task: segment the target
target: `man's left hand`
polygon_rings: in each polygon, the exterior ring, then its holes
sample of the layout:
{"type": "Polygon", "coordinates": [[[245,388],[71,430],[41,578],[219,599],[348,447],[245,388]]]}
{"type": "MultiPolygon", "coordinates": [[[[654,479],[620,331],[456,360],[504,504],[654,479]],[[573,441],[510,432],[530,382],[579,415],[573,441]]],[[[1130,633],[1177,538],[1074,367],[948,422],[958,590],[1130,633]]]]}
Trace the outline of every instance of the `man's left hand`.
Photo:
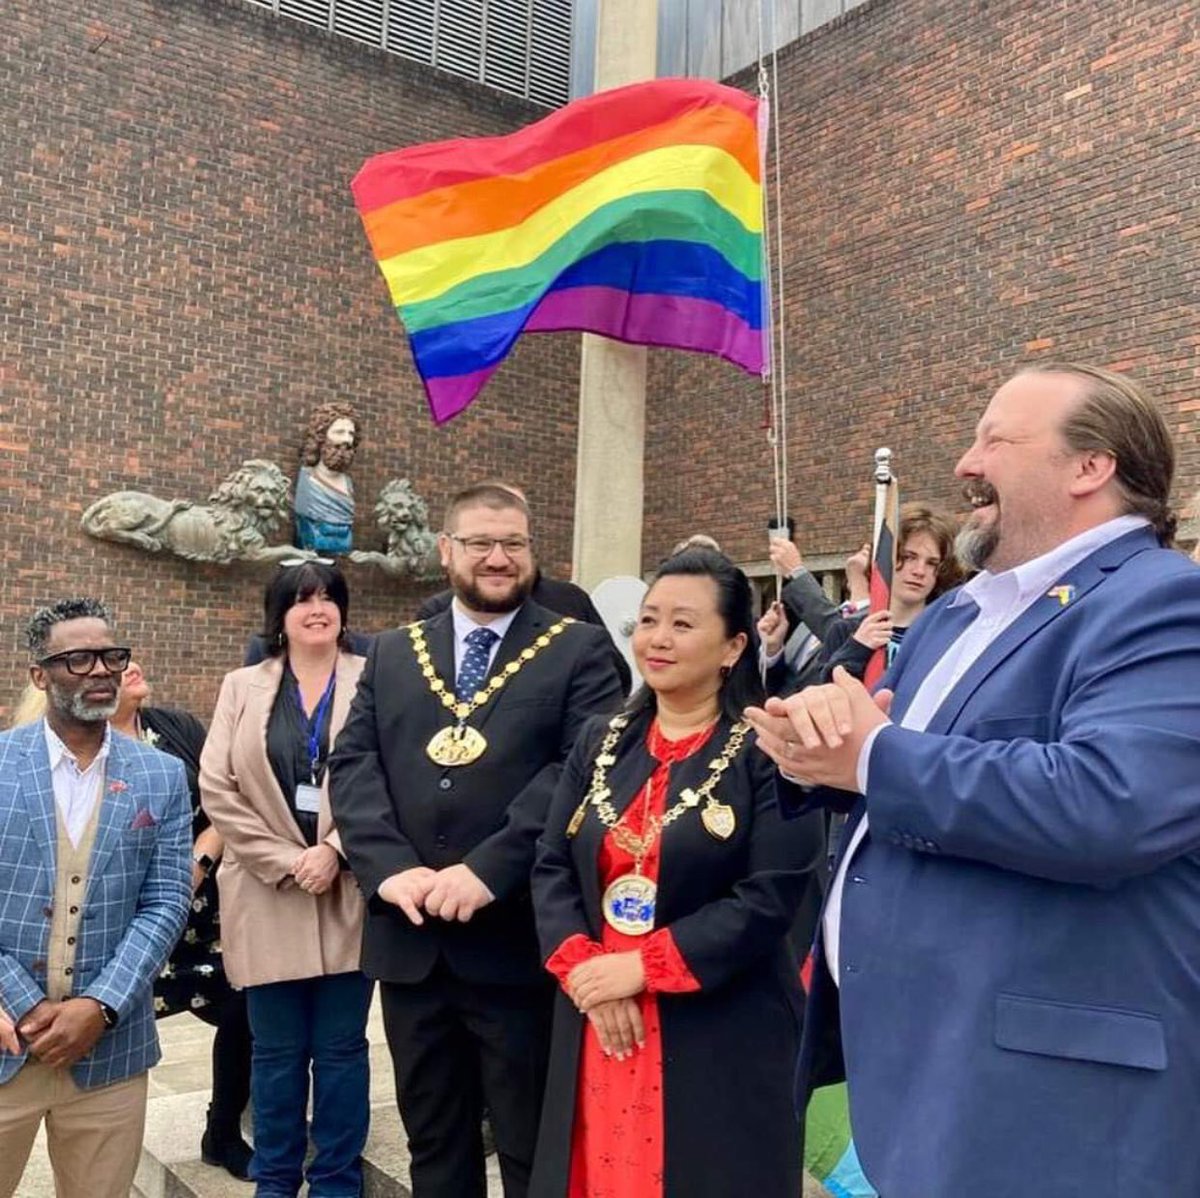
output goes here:
{"type": "Polygon", "coordinates": [[[593,957],[572,969],[567,978],[567,990],[578,1009],[585,1014],[603,1002],[634,997],[645,989],[645,972],[640,951],[609,953],[593,957]]]}
{"type": "Polygon", "coordinates": [[[41,1062],[51,1067],[66,1067],[74,1064],[90,1051],[105,1031],[105,1023],[99,1002],[93,998],[79,997],[64,1000],[59,1004],[49,1025],[29,1039],[29,1051],[41,1062]]]}
{"type": "Polygon", "coordinates": [[[786,699],[768,698],[764,708],[747,708],[746,717],[757,731],[757,746],[773,760],[783,773],[811,785],[829,786],[848,791],[858,791],[857,768],[861,748],[868,734],[880,724],[888,723],[892,692],[883,690],[872,696],[858,679],[853,678],[843,667],[837,667],[831,684],[809,687],[786,699]]]}
{"type": "Polygon", "coordinates": [[[464,864],[460,863],[438,871],[432,888],[424,902],[424,909],[431,916],[448,921],[457,920],[465,923],[479,910],[493,901],[493,895],[473,871],[464,864]]]}

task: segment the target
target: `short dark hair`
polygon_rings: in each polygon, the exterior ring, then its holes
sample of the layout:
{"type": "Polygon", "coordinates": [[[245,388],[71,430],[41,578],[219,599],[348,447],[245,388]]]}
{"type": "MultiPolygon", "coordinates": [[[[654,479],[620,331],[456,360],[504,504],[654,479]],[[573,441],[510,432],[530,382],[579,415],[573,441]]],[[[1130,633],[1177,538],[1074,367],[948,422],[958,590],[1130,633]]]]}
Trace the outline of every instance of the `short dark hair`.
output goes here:
{"type": "Polygon", "coordinates": [[[1063,420],[1061,432],[1067,447],[1075,453],[1105,452],[1115,459],[1115,480],[1125,502],[1126,512],[1147,517],[1162,545],[1171,546],[1178,521],[1168,505],[1175,467],[1175,447],[1165,419],[1143,388],[1130,377],[1090,365],[1070,362],[1047,362],[1024,368],[1020,373],[1061,374],[1075,378],[1081,385],[1082,399],[1063,420]]]}
{"type": "Polygon", "coordinates": [[[88,596],[63,599],[35,611],[27,623],[25,631],[25,642],[34,661],[38,661],[45,656],[53,627],[60,623],[83,618],[100,619],[111,628],[113,620],[110,610],[102,601],[88,596]]]}
{"type": "Polygon", "coordinates": [[[510,509],[520,511],[531,524],[529,505],[520,496],[505,485],[482,483],[461,490],[452,497],[447,507],[443,527],[446,532],[452,531],[459,513],[463,508],[481,506],[496,511],[510,509]]]}
{"type": "MultiPolygon", "coordinates": [[[[660,565],[650,586],[662,578],[670,576],[708,577],[714,583],[717,593],[717,610],[723,622],[727,639],[731,639],[741,633],[746,635],[746,646],[720,687],[719,702],[722,715],[732,721],[740,720],[747,705],[761,706],[766,698],[756,656],[757,640],[752,588],[744,572],[722,553],[703,547],[690,547],[670,557],[660,565]]],[[[655,708],[655,693],[644,684],[632,696],[627,707],[630,713],[655,708]]]]}
{"type": "Polygon", "coordinates": [[[349,592],[345,578],[336,566],[313,561],[281,568],[267,585],[264,595],[264,622],[263,631],[267,654],[277,657],[285,648],[284,622],[287,612],[297,603],[323,590],[338,608],[341,619],[340,644],[344,643],[348,626],[349,592]]]}
{"type": "Polygon", "coordinates": [[[927,534],[934,540],[940,560],[934,587],[929,596],[930,602],[959,583],[962,573],[955,552],[955,541],[958,531],[958,526],[950,515],[918,502],[912,502],[901,506],[896,548],[897,564],[907,542],[914,535],[927,534]]]}

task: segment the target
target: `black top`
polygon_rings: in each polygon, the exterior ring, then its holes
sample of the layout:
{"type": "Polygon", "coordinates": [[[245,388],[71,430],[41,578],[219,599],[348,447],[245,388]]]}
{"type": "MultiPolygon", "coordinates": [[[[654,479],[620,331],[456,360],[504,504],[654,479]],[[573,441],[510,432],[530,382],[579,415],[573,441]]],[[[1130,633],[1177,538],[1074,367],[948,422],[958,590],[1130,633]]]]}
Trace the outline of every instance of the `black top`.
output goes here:
{"type": "MultiPolygon", "coordinates": [[[[299,811],[296,806],[296,787],[301,784],[321,784],[329,752],[329,727],[332,702],[325,703],[320,715],[317,764],[314,778],[309,753],[310,719],[302,710],[297,681],[289,666],[286,666],[269,718],[267,732],[267,751],[269,760],[290,811],[308,846],[317,844],[317,813],[299,811]]],[[[315,707],[313,717],[319,714],[315,707]]]]}

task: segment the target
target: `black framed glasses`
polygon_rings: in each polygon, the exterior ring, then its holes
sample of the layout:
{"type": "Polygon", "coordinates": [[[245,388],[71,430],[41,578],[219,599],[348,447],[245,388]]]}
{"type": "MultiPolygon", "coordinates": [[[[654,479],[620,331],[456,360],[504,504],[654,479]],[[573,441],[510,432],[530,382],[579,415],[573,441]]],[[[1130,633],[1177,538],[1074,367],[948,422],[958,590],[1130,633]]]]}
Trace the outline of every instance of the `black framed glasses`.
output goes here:
{"type": "Polygon", "coordinates": [[[60,663],[64,665],[68,673],[78,676],[85,676],[92,673],[98,660],[102,663],[106,671],[111,674],[119,674],[125,671],[131,659],[132,649],[125,647],[110,647],[101,649],[77,649],[50,655],[39,660],[37,664],[44,668],[60,663]]]}
{"type": "Polygon", "coordinates": [[[479,559],[483,559],[490,555],[493,549],[498,545],[507,557],[513,558],[529,550],[532,543],[532,537],[518,536],[495,538],[484,536],[465,537],[455,534],[447,534],[451,540],[461,545],[468,556],[479,559]]]}

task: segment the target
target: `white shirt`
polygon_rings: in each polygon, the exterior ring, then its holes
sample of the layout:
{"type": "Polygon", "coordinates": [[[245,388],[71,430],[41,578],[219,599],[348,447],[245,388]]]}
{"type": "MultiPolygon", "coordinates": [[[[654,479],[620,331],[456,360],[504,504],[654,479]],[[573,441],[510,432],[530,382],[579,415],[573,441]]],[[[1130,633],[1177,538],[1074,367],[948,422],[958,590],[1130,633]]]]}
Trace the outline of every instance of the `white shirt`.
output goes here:
{"type": "Polygon", "coordinates": [[[80,771],[75,757],[46,721],[42,719],[55,801],[62,816],[65,828],[73,846],[78,846],[101,794],[111,742],[111,729],[106,722],[104,738],[100,750],[86,769],[80,771]]]}
{"type": "Polygon", "coordinates": [[[490,623],[482,624],[475,621],[461,606],[456,596],[451,602],[454,633],[454,655],[455,675],[457,679],[462,660],[468,648],[466,638],[474,630],[481,627],[486,627],[496,634],[497,639],[492,642],[489,652],[488,671],[490,670],[500,643],[520,608],[499,616],[490,623]]]}
{"type": "MultiPolygon", "coordinates": [[[[1149,523],[1143,516],[1125,515],[1106,522],[1077,535],[1043,555],[997,575],[984,570],[968,582],[946,606],[955,607],[974,602],[979,613],[924,678],[899,726],[923,732],[947,696],[993,641],[1083,559],[1114,540],[1149,523]]],[[[841,906],[847,868],[869,829],[866,813],[856,827],[830,889],[823,922],[823,947],[831,976],[838,982],[841,906]]],[[[864,741],[857,764],[858,793],[868,795],[869,759],[875,740],[885,724],[874,729],[864,741]]]]}

